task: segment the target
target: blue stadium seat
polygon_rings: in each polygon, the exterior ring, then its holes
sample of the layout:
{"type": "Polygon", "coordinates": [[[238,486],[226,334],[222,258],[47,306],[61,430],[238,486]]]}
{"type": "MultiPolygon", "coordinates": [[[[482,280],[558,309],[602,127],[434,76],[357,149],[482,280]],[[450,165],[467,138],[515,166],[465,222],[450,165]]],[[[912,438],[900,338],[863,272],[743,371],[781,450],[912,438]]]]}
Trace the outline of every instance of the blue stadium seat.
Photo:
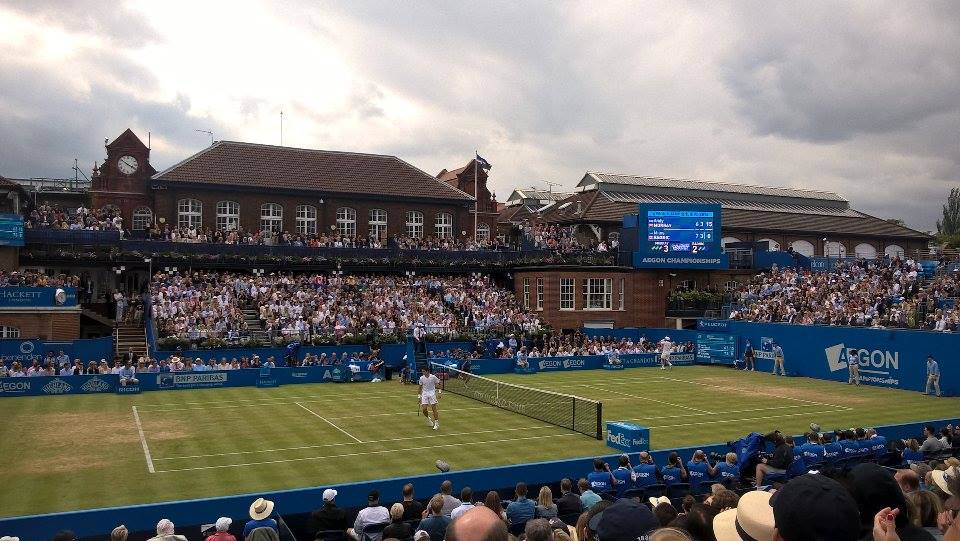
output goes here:
{"type": "Polygon", "coordinates": [[[318,541],[344,541],[346,536],[344,530],[321,530],[316,533],[315,540],[318,541]]]}
{"type": "Polygon", "coordinates": [[[645,500],[651,497],[658,497],[663,496],[666,490],[666,485],[662,484],[652,484],[647,486],[642,490],[644,490],[643,499],[645,500]]]}
{"type": "Polygon", "coordinates": [[[638,498],[643,499],[645,496],[645,489],[640,488],[638,489],[630,489],[625,492],[622,497],[625,498],[638,498]]]}
{"type": "Polygon", "coordinates": [[[677,498],[682,498],[687,495],[690,491],[690,487],[689,483],[678,483],[667,486],[665,495],[672,500],[672,499],[677,498]]]}
{"type": "Polygon", "coordinates": [[[383,530],[389,523],[385,522],[383,523],[373,524],[365,526],[361,532],[359,532],[360,541],[375,541],[381,539],[383,530]]]}

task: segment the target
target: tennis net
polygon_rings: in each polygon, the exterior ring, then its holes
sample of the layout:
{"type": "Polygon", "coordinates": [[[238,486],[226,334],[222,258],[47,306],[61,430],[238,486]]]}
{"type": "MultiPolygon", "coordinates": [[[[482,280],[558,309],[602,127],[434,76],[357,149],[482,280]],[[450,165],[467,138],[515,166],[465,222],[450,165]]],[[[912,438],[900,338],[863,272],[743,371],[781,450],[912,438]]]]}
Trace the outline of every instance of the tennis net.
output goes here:
{"type": "Polygon", "coordinates": [[[441,381],[443,391],[450,392],[510,411],[599,439],[603,439],[602,424],[602,403],[581,397],[507,383],[468,373],[446,365],[431,363],[432,369],[441,381]]]}

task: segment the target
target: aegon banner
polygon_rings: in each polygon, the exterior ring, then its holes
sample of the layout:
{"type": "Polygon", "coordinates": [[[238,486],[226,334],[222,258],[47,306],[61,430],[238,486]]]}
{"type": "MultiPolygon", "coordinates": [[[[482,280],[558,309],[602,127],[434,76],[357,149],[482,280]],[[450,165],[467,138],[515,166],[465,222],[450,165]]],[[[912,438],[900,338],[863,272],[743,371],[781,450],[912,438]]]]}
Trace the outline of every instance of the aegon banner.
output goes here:
{"type": "Polygon", "coordinates": [[[926,386],[926,356],[931,353],[938,362],[941,373],[940,383],[943,394],[960,395],[960,368],[956,353],[960,348],[960,334],[885,329],[767,324],[730,321],[730,332],[739,336],[739,351],[744,351],[745,341],[749,339],[755,348],[758,370],[772,370],[773,344],[779,344],[784,351],[785,367],[788,373],[820,379],[847,382],[850,362],[858,362],[861,383],[918,391],[923,391],[926,386]]]}
{"type": "Polygon", "coordinates": [[[71,307],[77,305],[77,296],[75,288],[34,287],[2,287],[0,291],[0,308],[21,307],[71,307]]]}

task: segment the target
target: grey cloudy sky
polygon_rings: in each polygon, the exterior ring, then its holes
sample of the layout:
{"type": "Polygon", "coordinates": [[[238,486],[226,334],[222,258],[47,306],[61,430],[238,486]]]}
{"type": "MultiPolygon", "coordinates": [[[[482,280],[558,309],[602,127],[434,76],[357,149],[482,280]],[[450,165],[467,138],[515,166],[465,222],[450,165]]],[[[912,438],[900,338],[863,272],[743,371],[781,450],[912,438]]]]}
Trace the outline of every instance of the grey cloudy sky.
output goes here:
{"type": "Polygon", "coordinates": [[[216,138],[279,144],[279,111],[284,110],[284,143],[292,146],[395,154],[431,173],[465,164],[476,147],[494,166],[490,180],[502,201],[513,187],[557,182],[570,189],[589,170],[831,190],[847,196],[857,208],[882,217],[899,217],[915,228],[932,229],[946,194],[960,183],[960,6],[955,2],[730,2],[399,2],[354,0],[341,2],[136,2],[0,0],[0,174],[7,176],[68,176],[75,156],[87,170],[105,155],[101,144],[131,126],[142,138],[152,131],[153,165],[159,170],[206,146],[209,139],[195,129],[213,129],[216,138]]]}

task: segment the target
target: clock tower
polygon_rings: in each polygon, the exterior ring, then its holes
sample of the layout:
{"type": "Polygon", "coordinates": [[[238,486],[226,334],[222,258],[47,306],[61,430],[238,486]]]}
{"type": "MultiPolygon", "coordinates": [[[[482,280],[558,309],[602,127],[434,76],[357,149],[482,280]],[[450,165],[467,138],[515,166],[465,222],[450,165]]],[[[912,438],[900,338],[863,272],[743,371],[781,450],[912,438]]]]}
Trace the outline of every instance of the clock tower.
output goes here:
{"type": "Polygon", "coordinates": [[[90,206],[94,209],[112,205],[120,209],[124,229],[143,229],[144,225],[152,222],[153,210],[153,197],[150,187],[150,177],[157,172],[149,163],[150,149],[129,128],[113,141],[105,145],[107,158],[93,174],[90,195],[90,206]]]}

